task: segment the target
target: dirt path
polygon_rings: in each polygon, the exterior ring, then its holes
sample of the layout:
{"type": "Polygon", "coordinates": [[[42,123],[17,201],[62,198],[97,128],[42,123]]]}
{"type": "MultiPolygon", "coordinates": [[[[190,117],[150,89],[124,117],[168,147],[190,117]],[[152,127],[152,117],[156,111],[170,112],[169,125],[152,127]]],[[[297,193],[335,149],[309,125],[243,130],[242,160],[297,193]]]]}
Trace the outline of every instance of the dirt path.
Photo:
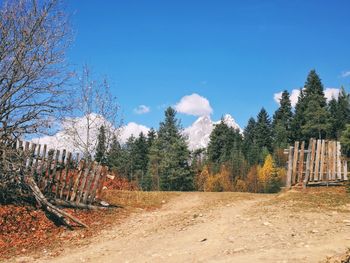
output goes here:
{"type": "Polygon", "coordinates": [[[272,195],[260,195],[233,193],[183,193],[157,211],[140,213],[133,215],[124,224],[116,226],[93,239],[90,245],[78,248],[65,249],[58,258],[40,258],[35,262],[58,262],[65,263],[72,262],[76,263],[81,262],[318,262],[331,255],[344,252],[350,245],[350,227],[347,221],[350,217],[350,212],[325,211],[310,209],[295,211],[288,208],[288,204],[278,201],[279,197],[272,195]]]}

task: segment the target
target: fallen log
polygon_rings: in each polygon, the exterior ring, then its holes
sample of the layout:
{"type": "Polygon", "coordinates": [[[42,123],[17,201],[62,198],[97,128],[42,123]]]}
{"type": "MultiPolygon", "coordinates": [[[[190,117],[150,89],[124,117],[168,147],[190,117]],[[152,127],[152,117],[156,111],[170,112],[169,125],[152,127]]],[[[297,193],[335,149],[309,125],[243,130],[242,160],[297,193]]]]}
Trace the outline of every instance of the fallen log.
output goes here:
{"type": "Polygon", "coordinates": [[[68,201],[63,200],[59,199],[50,199],[50,202],[56,205],[69,208],[87,209],[92,210],[105,210],[109,208],[110,207],[102,206],[97,206],[89,204],[79,203],[68,201]]]}
{"type": "Polygon", "coordinates": [[[88,226],[75,217],[58,208],[49,202],[43,194],[37,185],[33,177],[34,176],[28,175],[30,176],[25,176],[25,182],[27,186],[28,186],[35,198],[39,206],[43,208],[44,210],[64,224],[66,226],[70,228],[72,228],[73,227],[69,220],[73,221],[73,222],[82,227],[84,227],[88,228],[88,226]]]}

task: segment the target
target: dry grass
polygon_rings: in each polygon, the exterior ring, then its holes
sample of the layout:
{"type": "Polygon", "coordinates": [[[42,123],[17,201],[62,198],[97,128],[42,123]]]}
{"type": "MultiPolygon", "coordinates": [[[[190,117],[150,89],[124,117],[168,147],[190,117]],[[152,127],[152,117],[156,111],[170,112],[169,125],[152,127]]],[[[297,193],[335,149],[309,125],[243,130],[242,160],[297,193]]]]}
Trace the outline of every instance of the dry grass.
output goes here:
{"type": "Polygon", "coordinates": [[[329,210],[341,212],[349,212],[350,208],[350,194],[347,193],[345,187],[321,187],[317,188],[308,188],[303,190],[301,189],[292,190],[281,194],[274,199],[268,202],[272,205],[282,205],[286,208],[289,208],[293,210],[308,211],[315,211],[320,209],[325,210],[329,210]]]}
{"type": "Polygon", "coordinates": [[[108,190],[103,193],[102,199],[113,205],[118,205],[122,206],[126,208],[140,208],[147,209],[158,208],[163,204],[168,202],[171,198],[181,195],[177,192],[150,192],[134,191],[112,190],[108,190]]]}

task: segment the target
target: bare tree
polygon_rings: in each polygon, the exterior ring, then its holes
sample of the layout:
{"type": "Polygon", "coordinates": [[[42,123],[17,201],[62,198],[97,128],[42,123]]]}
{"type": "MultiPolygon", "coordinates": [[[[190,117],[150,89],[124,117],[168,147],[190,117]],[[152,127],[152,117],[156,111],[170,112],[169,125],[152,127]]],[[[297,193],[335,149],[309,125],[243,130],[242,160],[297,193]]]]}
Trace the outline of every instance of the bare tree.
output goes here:
{"type": "Polygon", "coordinates": [[[49,128],[52,121],[65,107],[65,92],[64,85],[69,77],[65,65],[65,53],[69,40],[70,31],[67,17],[64,13],[59,0],[20,0],[5,2],[0,11],[0,157],[0,199],[14,200],[18,201],[25,198],[36,200],[39,205],[68,225],[66,218],[76,221],[71,216],[60,210],[48,202],[37,186],[33,176],[29,173],[21,160],[22,156],[13,146],[18,138],[33,133],[42,132],[49,128]]]}
{"type": "Polygon", "coordinates": [[[98,132],[101,126],[104,126],[106,134],[106,144],[109,145],[112,139],[113,135],[116,135],[120,126],[120,120],[118,120],[119,108],[116,97],[112,95],[109,84],[105,77],[102,81],[96,80],[92,77],[91,71],[86,64],[83,68],[82,74],[79,78],[79,88],[73,97],[73,114],[79,117],[74,117],[66,118],[63,125],[65,134],[67,134],[75,147],[83,153],[85,158],[91,159],[96,151],[98,132]]]}

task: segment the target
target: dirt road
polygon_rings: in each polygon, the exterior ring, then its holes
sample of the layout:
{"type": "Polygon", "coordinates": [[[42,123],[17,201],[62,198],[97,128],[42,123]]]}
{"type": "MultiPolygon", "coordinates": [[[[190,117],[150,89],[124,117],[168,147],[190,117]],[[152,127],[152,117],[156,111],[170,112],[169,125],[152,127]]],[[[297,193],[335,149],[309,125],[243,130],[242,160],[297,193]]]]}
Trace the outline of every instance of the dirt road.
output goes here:
{"type": "Polygon", "coordinates": [[[166,204],[160,210],[134,214],[124,223],[106,231],[92,240],[90,245],[77,248],[66,248],[61,255],[55,258],[38,258],[36,262],[57,262],[65,263],[72,262],[76,263],[81,262],[317,262],[337,253],[343,253],[350,244],[350,210],[349,205],[344,205],[335,209],[324,209],[315,202],[315,206],[306,207],[292,199],[284,199],[283,195],[260,195],[237,193],[183,193],[166,204]]]}

